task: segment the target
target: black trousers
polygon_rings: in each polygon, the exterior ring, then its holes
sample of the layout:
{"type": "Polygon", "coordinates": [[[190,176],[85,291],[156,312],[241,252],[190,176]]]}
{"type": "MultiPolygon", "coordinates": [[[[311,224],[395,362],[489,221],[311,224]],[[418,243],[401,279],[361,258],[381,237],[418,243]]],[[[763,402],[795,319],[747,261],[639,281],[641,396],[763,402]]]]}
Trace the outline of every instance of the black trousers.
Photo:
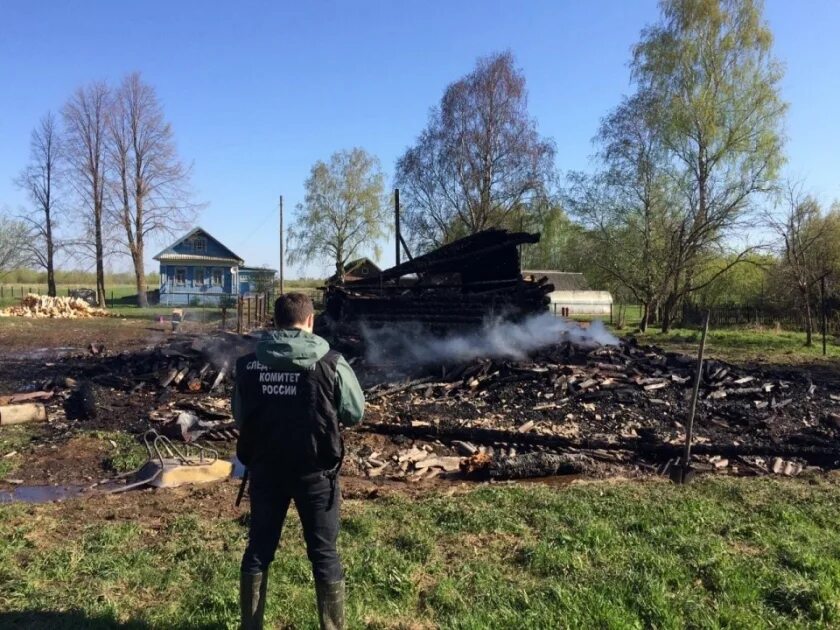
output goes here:
{"type": "Polygon", "coordinates": [[[343,570],[336,546],[339,529],[339,511],[340,495],[338,479],[331,480],[318,474],[302,479],[291,480],[280,484],[253,480],[249,493],[251,511],[248,543],[242,560],[241,569],[243,573],[252,574],[264,572],[273,561],[289,506],[293,499],[301,521],[308,557],[312,565],[315,581],[335,582],[343,579],[343,570]]]}

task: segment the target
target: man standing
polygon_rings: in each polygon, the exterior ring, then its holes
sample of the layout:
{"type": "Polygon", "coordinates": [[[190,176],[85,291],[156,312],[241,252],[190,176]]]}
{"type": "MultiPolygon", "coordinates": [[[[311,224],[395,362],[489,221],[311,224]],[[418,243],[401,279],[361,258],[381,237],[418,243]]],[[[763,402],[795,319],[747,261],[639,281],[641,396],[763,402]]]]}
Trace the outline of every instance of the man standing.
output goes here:
{"type": "Polygon", "coordinates": [[[311,299],[303,293],[289,293],[277,299],[274,311],[276,331],[257,345],[256,351],[237,360],[232,408],[240,432],[236,455],[249,470],[251,513],[248,544],[242,560],[240,588],[241,629],[262,628],[269,566],[274,557],[289,504],[293,500],[299,515],[316,585],[317,605],[322,630],[344,629],[344,573],[336,547],[339,524],[340,493],[338,475],[343,455],[343,442],[339,429],[339,421],[348,427],[361,421],[364,409],[364,397],[353,370],[340,354],[332,350],[324,339],[313,334],[314,309],[311,299]]]}

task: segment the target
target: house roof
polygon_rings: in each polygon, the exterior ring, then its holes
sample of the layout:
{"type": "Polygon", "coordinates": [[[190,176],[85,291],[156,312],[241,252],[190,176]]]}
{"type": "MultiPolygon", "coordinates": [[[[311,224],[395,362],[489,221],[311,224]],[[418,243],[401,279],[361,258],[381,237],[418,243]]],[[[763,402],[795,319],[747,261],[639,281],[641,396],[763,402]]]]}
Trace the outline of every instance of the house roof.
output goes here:
{"type": "Polygon", "coordinates": [[[231,265],[238,266],[239,260],[232,258],[224,258],[213,256],[194,254],[183,254],[173,253],[167,254],[161,253],[153,258],[161,262],[197,262],[209,264],[213,264],[231,266],[231,265]]]}
{"type": "Polygon", "coordinates": [[[366,263],[367,263],[371,266],[377,270],[381,269],[372,261],[366,257],[362,257],[348,262],[344,265],[344,270],[345,274],[349,274],[358,267],[366,263]]]}
{"type": "Polygon", "coordinates": [[[522,270],[522,277],[532,276],[533,280],[538,280],[545,276],[554,287],[554,291],[582,291],[590,289],[583,273],[573,272],[566,272],[551,270],[522,270]]]}
{"type": "Polygon", "coordinates": [[[239,268],[240,274],[241,272],[252,273],[257,273],[276,274],[277,270],[264,267],[256,267],[240,266],[239,268]]]}
{"type": "Polygon", "coordinates": [[[201,227],[194,228],[153,257],[156,260],[163,261],[171,260],[178,261],[194,260],[204,262],[234,262],[238,265],[242,265],[244,260],[201,227]],[[224,256],[219,256],[197,255],[192,253],[188,254],[177,252],[175,248],[185,241],[199,233],[203,235],[208,239],[213,241],[228,255],[224,256]]]}

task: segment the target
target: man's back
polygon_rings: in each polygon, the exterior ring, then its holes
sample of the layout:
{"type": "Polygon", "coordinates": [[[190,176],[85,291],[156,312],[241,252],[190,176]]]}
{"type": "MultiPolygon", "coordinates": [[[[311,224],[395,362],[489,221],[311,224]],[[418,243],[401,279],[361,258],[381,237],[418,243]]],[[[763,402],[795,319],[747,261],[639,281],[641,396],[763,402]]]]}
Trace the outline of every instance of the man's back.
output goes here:
{"type": "Polygon", "coordinates": [[[238,457],[251,471],[255,479],[295,475],[329,470],[338,465],[341,455],[341,443],[338,423],[354,424],[361,419],[363,400],[356,378],[340,354],[330,349],[326,341],[317,335],[294,329],[278,331],[259,343],[256,352],[240,358],[236,366],[236,386],[234,394],[234,412],[241,434],[238,446],[238,457]]]}

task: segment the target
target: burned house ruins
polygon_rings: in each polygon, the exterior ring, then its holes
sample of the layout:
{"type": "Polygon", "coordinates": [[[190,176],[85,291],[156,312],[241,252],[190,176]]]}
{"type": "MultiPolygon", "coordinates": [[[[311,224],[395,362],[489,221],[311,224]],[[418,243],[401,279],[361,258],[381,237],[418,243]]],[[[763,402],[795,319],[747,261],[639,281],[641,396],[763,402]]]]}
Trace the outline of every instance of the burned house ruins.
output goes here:
{"type": "Polygon", "coordinates": [[[332,284],[325,288],[325,312],[318,322],[318,331],[329,336],[357,334],[362,323],[374,327],[400,322],[416,322],[435,332],[480,325],[489,318],[520,319],[525,316],[546,311],[549,301],[547,296],[553,288],[544,277],[535,281],[524,280],[521,274],[520,245],[539,242],[539,234],[493,229],[466,237],[378,273],[340,285],[332,284]]]}

